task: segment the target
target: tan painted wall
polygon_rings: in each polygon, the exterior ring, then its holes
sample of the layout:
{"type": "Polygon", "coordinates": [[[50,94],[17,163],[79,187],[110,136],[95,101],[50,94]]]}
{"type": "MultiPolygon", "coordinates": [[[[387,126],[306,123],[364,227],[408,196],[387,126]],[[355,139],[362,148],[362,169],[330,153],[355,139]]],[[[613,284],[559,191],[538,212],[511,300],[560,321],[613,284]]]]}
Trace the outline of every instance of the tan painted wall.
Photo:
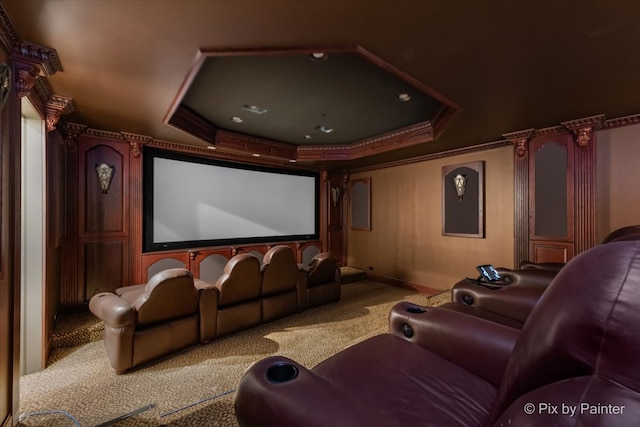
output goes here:
{"type": "Polygon", "coordinates": [[[599,131],[596,136],[597,151],[596,166],[597,204],[596,220],[598,242],[611,231],[627,225],[640,224],[640,191],[636,188],[640,180],[640,125],[633,125],[599,131]]]}
{"type": "Polygon", "coordinates": [[[465,276],[476,277],[475,265],[488,263],[505,267],[513,267],[514,213],[513,185],[514,179],[514,153],[512,145],[497,149],[354,174],[351,179],[371,177],[371,199],[372,231],[348,230],[348,265],[366,270],[372,265],[374,274],[436,289],[447,289],[465,276]],[[442,166],[485,160],[485,239],[442,236],[442,166]]]}

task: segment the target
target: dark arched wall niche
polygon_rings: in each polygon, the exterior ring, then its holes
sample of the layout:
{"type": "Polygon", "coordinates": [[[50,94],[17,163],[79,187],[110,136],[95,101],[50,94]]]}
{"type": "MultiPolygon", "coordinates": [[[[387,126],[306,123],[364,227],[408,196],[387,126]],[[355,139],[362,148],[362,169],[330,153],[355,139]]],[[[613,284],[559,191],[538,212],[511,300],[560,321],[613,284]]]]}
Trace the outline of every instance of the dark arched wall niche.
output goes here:
{"type": "Polygon", "coordinates": [[[351,229],[356,230],[371,230],[370,190],[371,184],[371,179],[369,178],[360,179],[351,181],[351,229]]]}
{"type": "Polygon", "coordinates": [[[443,235],[465,237],[484,238],[484,161],[479,161],[458,165],[444,166],[442,170],[443,224],[443,235]]]}

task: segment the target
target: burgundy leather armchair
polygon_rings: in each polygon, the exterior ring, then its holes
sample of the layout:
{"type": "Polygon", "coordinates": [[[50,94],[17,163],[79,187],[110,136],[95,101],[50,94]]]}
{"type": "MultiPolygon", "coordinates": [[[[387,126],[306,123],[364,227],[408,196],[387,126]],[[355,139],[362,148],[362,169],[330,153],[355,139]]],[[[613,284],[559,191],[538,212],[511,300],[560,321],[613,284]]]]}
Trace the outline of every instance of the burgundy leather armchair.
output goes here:
{"type": "Polygon", "coordinates": [[[307,282],[300,287],[307,290],[304,298],[304,308],[310,308],[329,303],[339,301],[341,293],[341,274],[335,258],[328,252],[316,254],[308,265],[299,265],[299,268],[307,273],[298,277],[307,282]]]}
{"type": "Polygon", "coordinates": [[[528,269],[518,270],[498,269],[502,277],[501,281],[494,285],[483,285],[466,279],[459,282],[452,288],[452,302],[444,304],[440,307],[461,312],[512,327],[521,329],[526,321],[530,313],[558,272],[542,269],[528,269]]]}
{"type": "Polygon", "coordinates": [[[400,426],[604,426],[612,427],[636,425],[640,415],[640,323],[640,241],[614,243],[598,246],[575,257],[560,271],[530,315],[521,331],[493,322],[442,308],[425,308],[405,303],[398,304],[390,313],[390,333],[376,336],[339,352],[310,370],[283,356],[270,357],[254,364],[241,379],[235,399],[235,410],[240,427],[305,426],[393,427],[400,426]]]}
{"type": "Polygon", "coordinates": [[[194,284],[193,276],[188,270],[181,268],[163,270],[154,275],[146,285],[137,285],[118,289],[119,295],[107,292],[97,294],[91,298],[89,305],[90,311],[105,323],[104,342],[110,364],[118,374],[156,358],[171,353],[200,341],[200,302],[201,292],[211,293],[216,291],[198,289],[194,284]]]}

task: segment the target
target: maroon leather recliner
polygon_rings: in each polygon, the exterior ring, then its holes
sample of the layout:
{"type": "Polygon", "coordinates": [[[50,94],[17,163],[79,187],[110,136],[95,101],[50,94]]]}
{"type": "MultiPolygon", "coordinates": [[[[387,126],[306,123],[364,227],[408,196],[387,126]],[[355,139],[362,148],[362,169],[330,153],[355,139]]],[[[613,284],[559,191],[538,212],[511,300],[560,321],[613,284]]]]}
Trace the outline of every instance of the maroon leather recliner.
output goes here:
{"type": "Polygon", "coordinates": [[[640,241],[627,241],[598,246],[575,257],[559,272],[531,313],[521,331],[501,324],[443,308],[425,308],[407,303],[399,303],[390,313],[390,333],[376,336],[343,350],[310,370],[283,356],[270,357],[254,364],[241,379],[235,399],[235,411],[241,427],[300,426],[378,426],[382,427],[411,426],[605,426],[612,427],[636,425],[640,419],[640,286],[640,241]]]}

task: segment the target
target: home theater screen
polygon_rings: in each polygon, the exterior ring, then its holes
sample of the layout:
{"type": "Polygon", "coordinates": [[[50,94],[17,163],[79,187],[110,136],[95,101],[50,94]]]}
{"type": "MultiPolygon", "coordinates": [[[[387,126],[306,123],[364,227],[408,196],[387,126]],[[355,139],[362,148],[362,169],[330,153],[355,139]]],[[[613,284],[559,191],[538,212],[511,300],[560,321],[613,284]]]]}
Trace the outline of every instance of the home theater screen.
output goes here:
{"type": "Polygon", "coordinates": [[[319,181],[316,173],[302,171],[278,169],[229,163],[151,148],[144,148],[144,252],[150,251],[239,244],[317,239],[319,234],[319,181]]]}

